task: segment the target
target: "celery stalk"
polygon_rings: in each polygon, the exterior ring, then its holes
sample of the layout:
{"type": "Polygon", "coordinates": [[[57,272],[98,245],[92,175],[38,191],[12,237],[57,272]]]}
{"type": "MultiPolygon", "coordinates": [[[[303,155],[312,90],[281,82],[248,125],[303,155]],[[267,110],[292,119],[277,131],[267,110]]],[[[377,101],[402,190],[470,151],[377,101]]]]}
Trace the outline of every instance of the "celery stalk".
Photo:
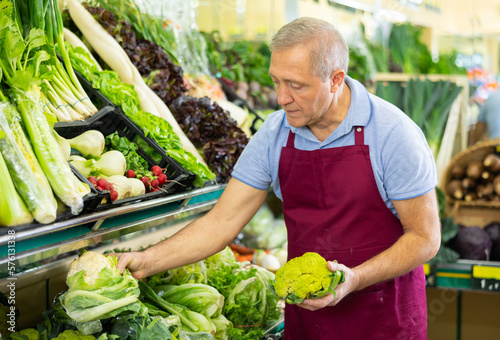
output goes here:
{"type": "MultiPolygon", "coordinates": [[[[31,222],[32,221],[32,217],[16,190],[11,178],[6,164],[1,153],[0,154],[0,226],[9,227],[31,222]]],[[[3,134],[0,131],[0,136],[3,134]]]]}
{"type": "Polygon", "coordinates": [[[37,221],[44,224],[51,223],[55,220],[57,206],[54,200],[47,194],[42,185],[37,179],[28,162],[17,144],[3,112],[7,104],[4,103],[0,105],[0,132],[3,134],[0,137],[0,149],[12,179],[18,192],[29,210],[37,221]]]}
{"type": "Polygon", "coordinates": [[[40,97],[36,95],[35,90],[28,92],[16,89],[12,89],[12,97],[17,105],[21,114],[23,122],[28,133],[32,145],[38,160],[54,192],[59,199],[70,208],[74,215],[79,214],[83,208],[83,201],[72,178],[73,174],[59,147],[45,116],[42,107],[40,97]]]}
{"type": "Polygon", "coordinates": [[[12,132],[17,144],[22,152],[32,170],[36,176],[39,182],[43,185],[44,189],[54,202],[56,202],[52,189],[34,153],[31,145],[21,125],[21,117],[16,107],[9,103],[4,107],[3,111],[7,119],[9,127],[12,132]]]}

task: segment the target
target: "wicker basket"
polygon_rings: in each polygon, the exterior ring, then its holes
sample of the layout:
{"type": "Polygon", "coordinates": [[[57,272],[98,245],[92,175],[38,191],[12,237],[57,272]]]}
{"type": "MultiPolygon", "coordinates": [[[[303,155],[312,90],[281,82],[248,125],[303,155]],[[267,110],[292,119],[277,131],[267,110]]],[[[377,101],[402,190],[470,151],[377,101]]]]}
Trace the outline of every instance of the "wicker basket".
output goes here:
{"type": "Polygon", "coordinates": [[[453,157],[447,167],[444,174],[441,188],[445,195],[447,205],[453,206],[456,210],[457,205],[461,205],[471,207],[477,206],[478,207],[496,207],[500,208],[500,201],[470,201],[458,200],[448,195],[445,189],[446,186],[452,178],[452,169],[456,166],[464,167],[473,161],[482,162],[486,155],[494,152],[496,146],[500,144],[500,138],[491,140],[474,144],[474,145],[460,152],[453,157]]]}

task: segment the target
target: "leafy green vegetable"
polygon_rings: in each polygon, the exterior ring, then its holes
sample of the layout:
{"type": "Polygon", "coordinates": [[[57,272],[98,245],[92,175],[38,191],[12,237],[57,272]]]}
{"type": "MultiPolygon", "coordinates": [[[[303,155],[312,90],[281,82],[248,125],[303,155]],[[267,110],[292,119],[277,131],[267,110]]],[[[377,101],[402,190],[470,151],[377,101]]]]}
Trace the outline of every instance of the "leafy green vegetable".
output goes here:
{"type": "Polygon", "coordinates": [[[211,70],[213,74],[217,74],[230,80],[238,82],[242,81],[247,82],[255,81],[264,86],[274,87],[268,72],[270,64],[270,53],[269,48],[266,43],[257,44],[244,40],[231,43],[222,41],[219,31],[209,33],[203,33],[207,42],[207,54],[211,70]]]}
{"type": "MultiPolygon", "coordinates": [[[[2,194],[0,196],[0,209],[2,213],[0,216],[0,226],[14,226],[31,222],[33,218],[16,190],[8,169],[3,157],[0,152],[0,190],[2,194]]],[[[0,138],[2,134],[0,130],[0,138]]]]}
{"type": "Polygon", "coordinates": [[[164,285],[156,286],[154,290],[158,295],[160,297],[167,301],[185,306],[194,311],[200,313],[209,318],[214,317],[220,314],[224,305],[224,297],[214,288],[206,284],[194,283],[187,283],[180,285],[164,285]]]}
{"type": "Polygon", "coordinates": [[[60,296],[60,300],[69,317],[75,321],[81,323],[108,318],[119,314],[124,311],[138,311],[141,307],[137,301],[140,293],[137,281],[127,269],[122,276],[117,268],[117,258],[114,256],[106,256],[95,252],[87,251],[71,264],[67,279],[68,291],[60,296]]]}
{"type": "Polygon", "coordinates": [[[132,314],[119,315],[113,320],[113,324],[110,332],[120,340],[146,340],[153,339],[176,340],[177,338],[172,335],[172,330],[175,332],[176,327],[171,325],[162,317],[151,317],[147,312],[138,315],[132,314]]]}
{"type": "Polygon", "coordinates": [[[42,89],[44,97],[50,100],[50,104],[46,107],[62,121],[83,119],[93,114],[97,111],[79,82],[70,63],[64,42],[62,20],[57,3],[53,0],[29,0],[25,1],[14,1],[14,17],[23,39],[30,39],[30,37],[36,37],[37,44],[36,48],[42,47],[44,51],[39,51],[44,64],[42,65],[45,69],[42,89]],[[59,52],[65,63],[66,69],[56,56],[56,43],[59,52]]]}
{"type": "Polygon", "coordinates": [[[40,335],[38,331],[36,329],[32,328],[26,328],[14,333],[10,334],[10,339],[13,340],[38,340],[40,339],[40,335]]]}
{"type": "Polygon", "coordinates": [[[68,49],[74,68],[79,72],[88,80],[91,82],[93,87],[99,90],[116,105],[118,105],[128,117],[132,119],[138,126],[142,128],[144,134],[156,140],[161,147],[165,150],[166,154],[173,158],[187,170],[196,174],[195,185],[202,187],[205,182],[213,179],[214,175],[206,166],[198,162],[195,156],[184,150],[178,136],[172,131],[172,127],[163,119],[141,110],[138,96],[133,87],[133,86],[122,83],[115,71],[99,71],[90,57],[82,48],[68,49]]]}
{"type": "Polygon", "coordinates": [[[248,144],[248,138],[244,132],[238,127],[235,121],[231,119],[228,112],[223,110],[217,103],[212,103],[208,97],[199,98],[188,96],[184,96],[174,100],[170,107],[172,113],[184,132],[197,148],[203,148],[203,157],[221,182],[227,183],[231,176],[231,172],[237,160],[243,151],[244,147],[248,144]]]}
{"type": "Polygon", "coordinates": [[[139,285],[142,295],[144,295],[145,299],[154,305],[170,313],[178,316],[182,324],[181,330],[195,332],[206,332],[215,334],[215,326],[208,318],[201,314],[193,311],[182,305],[168,302],[157,295],[153,289],[145,283],[139,280],[139,285]]]}
{"type": "Polygon", "coordinates": [[[274,274],[260,267],[254,266],[244,266],[237,261],[231,249],[227,247],[222,251],[208,258],[193,265],[186,266],[158,274],[148,279],[148,284],[156,287],[163,281],[174,281],[178,284],[183,284],[182,279],[193,279],[197,282],[207,284],[218,290],[224,297],[224,306],[221,314],[232,324],[229,324],[223,320],[218,321],[225,324],[227,335],[234,339],[243,339],[247,340],[256,339],[263,335],[263,329],[268,322],[279,318],[279,311],[277,307],[278,298],[271,287],[274,274]]]}

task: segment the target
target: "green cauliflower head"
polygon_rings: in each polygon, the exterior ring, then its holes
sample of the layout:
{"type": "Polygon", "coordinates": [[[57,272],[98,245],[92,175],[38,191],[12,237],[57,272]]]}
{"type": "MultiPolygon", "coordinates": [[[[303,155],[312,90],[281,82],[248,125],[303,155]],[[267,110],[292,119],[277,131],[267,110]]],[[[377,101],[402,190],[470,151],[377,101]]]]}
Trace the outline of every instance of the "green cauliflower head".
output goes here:
{"type": "Polygon", "coordinates": [[[76,330],[67,330],[61,333],[55,338],[52,340],[95,340],[96,338],[92,335],[85,335],[80,332],[76,330]]]}
{"type": "Polygon", "coordinates": [[[307,252],[301,256],[292,259],[277,271],[275,276],[274,289],[277,295],[281,298],[285,299],[287,303],[295,304],[300,303],[305,299],[312,299],[324,296],[331,292],[333,293],[336,286],[343,281],[344,272],[340,271],[332,272],[328,269],[326,260],[320,255],[314,252],[307,252]]]}
{"type": "Polygon", "coordinates": [[[39,331],[33,328],[27,328],[11,334],[10,337],[11,340],[40,340],[40,336],[39,331]]]}

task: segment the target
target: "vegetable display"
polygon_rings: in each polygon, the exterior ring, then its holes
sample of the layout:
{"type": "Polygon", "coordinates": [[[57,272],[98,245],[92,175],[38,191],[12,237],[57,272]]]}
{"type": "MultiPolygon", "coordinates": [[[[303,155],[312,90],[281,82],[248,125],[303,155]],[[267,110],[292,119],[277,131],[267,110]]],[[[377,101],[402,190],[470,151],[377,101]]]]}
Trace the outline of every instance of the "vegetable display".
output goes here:
{"type": "Polygon", "coordinates": [[[422,130],[426,138],[435,158],[437,159],[438,154],[452,105],[462,90],[462,88],[449,80],[431,81],[427,78],[423,80],[416,78],[412,78],[404,85],[398,82],[378,82],[376,88],[376,95],[394,104],[410,117],[422,130]]]}
{"type": "Polygon", "coordinates": [[[9,64],[3,63],[4,72],[8,82],[12,86],[13,82],[18,83],[13,86],[26,90],[32,85],[28,84],[35,79],[40,88],[42,97],[47,104],[47,109],[56,116],[59,121],[67,121],[85,119],[98,111],[89,98],[76,77],[69,61],[63,38],[63,29],[61,17],[57,3],[53,0],[38,1],[34,0],[13,1],[14,20],[18,29],[13,35],[6,34],[5,39],[10,41],[7,49],[15,53],[5,53],[4,62],[8,60],[9,64]],[[32,53],[35,57],[31,63],[16,63],[17,53],[22,51],[23,58],[28,58],[32,53]],[[15,40],[22,38],[26,41],[28,48],[24,51],[18,47],[22,46],[15,40]],[[56,50],[63,58],[65,65],[60,62],[56,54],[56,50]],[[32,73],[36,78],[30,80],[25,76],[32,73]],[[19,73],[22,69],[24,76],[19,73]]]}
{"type": "Polygon", "coordinates": [[[211,168],[222,182],[228,182],[230,178],[231,172],[237,160],[248,143],[248,137],[236,124],[234,120],[230,119],[228,112],[223,110],[217,103],[212,103],[208,97],[198,98],[187,96],[176,99],[171,105],[172,112],[181,126],[195,146],[203,149],[203,156],[211,168]]]}
{"type": "Polygon", "coordinates": [[[99,90],[116,105],[120,106],[124,113],[130,118],[143,130],[145,134],[156,140],[159,145],[165,150],[166,154],[173,158],[186,169],[196,174],[195,186],[203,186],[205,182],[213,179],[214,175],[207,166],[199,162],[193,154],[183,149],[180,141],[167,121],[142,110],[139,105],[139,98],[133,86],[126,84],[120,80],[116,72],[107,70],[103,71],[99,71],[90,56],[81,48],[70,49],[70,57],[74,63],[74,67],[88,79],[92,83],[93,87],[99,90]]]}
{"type": "Polygon", "coordinates": [[[260,267],[243,264],[237,262],[230,248],[226,249],[202,261],[204,266],[195,268],[204,270],[205,275],[198,277],[190,277],[202,282],[187,282],[190,278],[182,274],[188,271],[170,271],[156,275],[157,281],[152,277],[145,281],[135,280],[127,268],[122,274],[116,269],[117,259],[115,255],[105,255],[92,251],[83,251],[77,259],[71,263],[67,276],[68,290],[60,292],[55,298],[51,308],[44,313],[43,321],[34,328],[18,331],[17,334],[34,334],[38,339],[45,340],[72,335],[78,338],[86,336],[103,340],[108,339],[158,339],[173,340],[188,339],[225,340],[229,339],[254,340],[263,335],[264,329],[268,323],[279,318],[278,299],[270,286],[275,275],[260,267]],[[178,284],[160,284],[162,277],[179,275],[178,284]]]}
{"type": "Polygon", "coordinates": [[[219,181],[227,182],[235,162],[248,142],[247,136],[237,125],[227,112],[207,97],[197,98],[185,95],[186,90],[183,84],[182,69],[171,62],[167,54],[156,43],[140,38],[133,30],[133,26],[107,10],[102,8],[86,6],[87,9],[115,40],[120,42],[121,47],[141,76],[147,78],[150,86],[169,108],[183,132],[198,150],[203,150],[203,158],[215,173],[219,181]]]}
{"type": "Polygon", "coordinates": [[[306,299],[313,299],[322,297],[330,293],[336,294],[334,290],[339,284],[344,283],[344,275],[343,271],[339,271],[331,272],[327,267],[327,262],[319,253],[308,252],[300,256],[290,260],[276,272],[275,281],[273,286],[276,294],[290,304],[297,304],[306,299]]]}
{"type": "Polygon", "coordinates": [[[445,185],[445,191],[449,198],[460,201],[471,202],[477,202],[500,201],[500,157],[494,153],[489,153],[479,159],[471,160],[465,164],[454,164],[450,170],[450,179],[445,185]]]}
{"type": "Polygon", "coordinates": [[[206,284],[215,288],[224,298],[224,306],[221,313],[231,324],[227,331],[229,338],[250,340],[258,338],[263,335],[263,328],[271,321],[279,319],[279,312],[277,306],[278,298],[271,288],[271,284],[274,278],[274,274],[261,267],[238,262],[230,248],[226,246],[224,250],[202,261],[154,275],[148,278],[148,284],[160,291],[163,285],[202,284],[206,284]]]}
{"type": "Polygon", "coordinates": [[[202,158],[182,131],[173,117],[170,111],[163,101],[146,85],[141,75],[130,59],[126,52],[120,45],[96,20],[88,10],[81,4],[75,0],[71,0],[67,2],[70,15],[76,25],[95,50],[108,66],[115,71],[123,82],[130,85],[134,85],[134,89],[138,96],[141,109],[146,112],[162,118],[168,122],[171,127],[169,130],[173,130],[180,140],[184,149],[188,151],[197,158],[199,162],[204,163],[202,158]]]}

